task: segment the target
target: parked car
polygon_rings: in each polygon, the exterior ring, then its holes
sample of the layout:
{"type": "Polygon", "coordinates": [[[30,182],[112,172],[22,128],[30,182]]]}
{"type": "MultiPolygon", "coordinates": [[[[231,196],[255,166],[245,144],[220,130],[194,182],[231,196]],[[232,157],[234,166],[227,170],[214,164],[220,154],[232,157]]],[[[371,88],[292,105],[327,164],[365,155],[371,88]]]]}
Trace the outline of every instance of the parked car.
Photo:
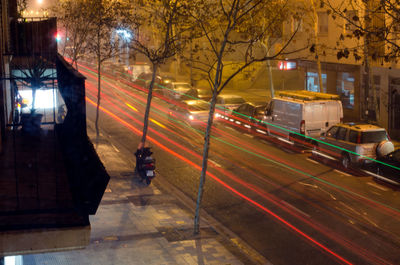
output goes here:
{"type": "Polygon", "coordinates": [[[222,112],[226,114],[226,115],[230,115],[232,111],[233,110],[237,108],[242,104],[246,102],[245,101],[241,96],[230,94],[227,94],[223,95],[218,95],[216,99],[216,110],[219,110],[219,112],[222,112]]]}
{"type": "Polygon", "coordinates": [[[343,167],[347,168],[351,166],[360,166],[365,164],[374,162],[372,159],[383,157],[394,151],[394,145],[389,139],[389,137],[385,129],[374,125],[368,124],[345,123],[341,123],[331,127],[326,133],[319,138],[319,142],[315,144],[319,150],[339,159],[343,167]]]}
{"type": "Polygon", "coordinates": [[[198,93],[197,89],[193,88],[189,83],[183,82],[170,82],[165,86],[164,93],[165,96],[178,100],[184,100],[197,99],[198,97],[198,93]]]}
{"type": "MultiPolygon", "coordinates": [[[[232,111],[231,116],[227,117],[228,122],[230,122],[236,126],[234,127],[245,130],[249,132],[255,131],[260,121],[263,117],[265,115],[265,111],[267,106],[267,102],[245,102],[239,106],[239,107],[232,111]]],[[[226,118],[221,116],[221,115],[217,113],[216,115],[217,117],[226,118]]]]}
{"type": "Polygon", "coordinates": [[[193,127],[206,124],[208,120],[210,105],[209,103],[202,100],[183,100],[176,105],[172,105],[169,110],[168,115],[169,119],[180,120],[188,124],[193,127]]]}
{"type": "Polygon", "coordinates": [[[323,133],[331,126],[340,122],[343,117],[343,111],[341,102],[337,95],[299,90],[301,91],[286,91],[277,93],[277,96],[273,98],[267,108],[265,117],[263,121],[269,135],[284,138],[291,140],[299,140],[303,142],[309,139],[301,136],[302,135],[310,137],[318,137],[323,133]]]}
{"type": "MultiPolygon", "coordinates": [[[[144,88],[149,88],[150,83],[152,78],[152,73],[144,72],[142,73],[141,73],[133,83],[140,86],[144,88]]],[[[157,75],[156,74],[155,84],[154,82],[153,90],[161,90],[163,81],[161,77],[157,75]]]]}
{"type": "Polygon", "coordinates": [[[198,94],[198,98],[202,100],[207,101],[211,100],[212,96],[212,92],[211,89],[201,88],[197,88],[198,94]]]}
{"type": "Polygon", "coordinates": [[[174,77],[166,75],[161,75],[162,81],[162,85],[165,86],[172,82],[176,82],[176,79],[174,77]]]}
{"type": "Polygon", "coordinates": [[[384,176],[393,180],[399,183],[400,183],[400,149],[398,149],[384,156],[378,158],[378,160],[383,163],[377,163],[377,173],[380,175],[384,176]]]}

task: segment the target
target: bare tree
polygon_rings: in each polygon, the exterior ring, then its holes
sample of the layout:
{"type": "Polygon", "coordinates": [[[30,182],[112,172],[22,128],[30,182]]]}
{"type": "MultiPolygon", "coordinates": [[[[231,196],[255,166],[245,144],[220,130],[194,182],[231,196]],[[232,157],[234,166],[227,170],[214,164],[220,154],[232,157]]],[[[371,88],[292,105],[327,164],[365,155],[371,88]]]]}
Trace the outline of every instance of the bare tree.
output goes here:
{"type": "Polygon", "coordinates": [[[66,55],[71,58],[73,64],[78,70],[78,60],[84,55],[90,28],[89,26],[92,22],[89,18],[94,18],[92,14],[93,10],[86,0],[63,0],[57,2],[50,10],[52,14],[56,16],[65,32],[65,37],[63,51],[63,56],[66,55]]]}
{"type": "Polygon", "coordinates": [[[198,0],[193,0],[188,7],[192,18],[198,26],[198,30],[203,36],[199,50],[203,54],[200,56],[194,56],[197,69],[204,71],[212,89],[212,99],[210,103],[210,108],[203,149],[202,171],[201,171],[194,222],[194,233],[199,233],[200,208],[207,171],[207,166],[210,143],[210,134],[215,111],[216,98],[232,79],[249,66],[257,62],[261,62],[278,58],[294,51],[286,52],[287,47],[293,38],[296,32],[292,35],[282,44],[282,48],[277,51],[266,54],[260,43],[268,35],[272,35],[278,26],[277,23],[281,23],[280,17],[284,17],[286,2],[261,0],[206,1],[198,0]],[[227,75],[225,72],[225,61],[233,57],[237,59],[237,66],[235,70],[227,75]],[[273,18],[263,27],[256,26],[250,21],[256,21],[266,15],[264,10],[270,10],[269,15],[273,18]]]}
{"type": "MultiPolygon", "coordinates": [[[[358,1],[345,0],[339,1],[321,0],[321,5],[326,7],[329,13],[339,26],[344,26],[346,32],[341,34],[336,45],[337,56],[338,60],[353,57],[355,61],[361,61],[364,68],[364,73],[363,92],[366,99],[363,105],[363,116],[366,111],[375,109],[376,118],[374,119],[379,120],[379,110],[378,97],[372,83],[371,68],[372,65],[384,65],[397,64],[400,56],[400,44],[399,40],[400,28],[400,6],[398,1],[385,0],[377,1],[370,0],[358,1]]],[[[368,119],[368,116],[363,117],[368,119]]]]}
{"type": "Polygon", "coordinates": [[[185,1],[173,0],[151,0],[147,1],[138,1],[134,12],[136,16],[134,23],[136,35],[131,44],[132,49],[148,58],[152,66],[152,77],[148,89],[148,94],[143,124],[144,122],[142,137],[138,149],[140,149],[145,146],[149,120],[151,105],[153,88],[155,83],[157,73],[161,65],[165,63],[167,59],[171,58],[181,51],[185,44],[185,39],[183,36],[191,27],[187,19],[186,7],[182,3],[185,1]]]}
{"type": "Polygon", "coordinates": [[[85,2],[89,7],[90,12],[87,18],[90,22],[88,26],[89,30],[86,42],[86,46],[89,52],[95,56],[97,62],[98,82],[98,89],[96,115],[95,124],[97,139],[99,135],[99,129],[98,125],[99,117],[99,111],[101,100],[101,67],[102,63],[116,55],[118,45],[119,44],[112,39],[112,32],[117,29],[124,26],[123,23],[128,15],[130,10],[128,5],[123,1],[111,0],[86,0],[85,2]]]}

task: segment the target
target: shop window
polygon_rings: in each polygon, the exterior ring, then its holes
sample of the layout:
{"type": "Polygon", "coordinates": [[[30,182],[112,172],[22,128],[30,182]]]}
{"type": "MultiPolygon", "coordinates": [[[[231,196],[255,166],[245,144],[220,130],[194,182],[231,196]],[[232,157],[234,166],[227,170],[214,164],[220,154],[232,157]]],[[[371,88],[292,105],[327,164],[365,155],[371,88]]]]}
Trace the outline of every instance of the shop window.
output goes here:
{"type": "MultiPolygon", "coordinates": [[[[306,75],[306,88],[308,91],[319,92],[325,92],[325,89],[324,89],[321,91],[319,84],[319,80],[318,73],[316,72],[307,72],[306,75]]],[[[324,73],[322,73],[321,76],[322,78],[323,88],[325,88],[327,87],[327,75],[324,73]]]]}
{"type": "Polygon", "coordinates": [[[353,109],[354,107],[354,85],[355,79],[353,74],[352,73],[348,73],[342,72],[343,73],[338,73],[337,86],[337,92],[340,97],[342,102],[343,108],[349,109],[353,109]]]}

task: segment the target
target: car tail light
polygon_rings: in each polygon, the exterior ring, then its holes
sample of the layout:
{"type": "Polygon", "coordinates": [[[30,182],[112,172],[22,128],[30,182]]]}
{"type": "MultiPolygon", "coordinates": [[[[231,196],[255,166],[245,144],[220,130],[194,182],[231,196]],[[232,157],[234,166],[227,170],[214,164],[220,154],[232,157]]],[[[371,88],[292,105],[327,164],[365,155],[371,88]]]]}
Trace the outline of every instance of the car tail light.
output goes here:
{"type": "Polygon", "coordinates": [[[300,132],[301,134],[305,134],[305,120],[302,120],[300,123],[300,132]]]}
{"type": "Polygon", "coordinates": [[[360,144],[361,142],[361,132],[358,132],[357,139],[357,143],[360,144]]]}

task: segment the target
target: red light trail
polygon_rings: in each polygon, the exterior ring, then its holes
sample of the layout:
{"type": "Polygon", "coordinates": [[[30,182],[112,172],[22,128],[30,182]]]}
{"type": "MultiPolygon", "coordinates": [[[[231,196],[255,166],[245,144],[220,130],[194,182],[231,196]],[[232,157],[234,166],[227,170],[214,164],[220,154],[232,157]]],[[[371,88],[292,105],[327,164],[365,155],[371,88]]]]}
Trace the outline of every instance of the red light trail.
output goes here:
{"type": "MultiPolygon", "coordinates": [[[[223,181],[218,178],[214,175],[208,171],[208,175],[213,179],[232,192],[237,195],[246,200],[252,204],[275,218],[282,223],[296,232],[300,235],[330,254],[347,264],[352,264],[343,258],[300,230],[282,218],[255,201],[233,188],[223,181]]],[[[190,160],[178,154],[172,150],[161,144],[161,143],[150,137],[149,136],[149,140],[154,143],[161,148],[178,158],[194,167],[199,170],[201,170],[201,167],[190,160]]],[[[121,123],[132,131],[141,136],[141,131],[140,131],[116,115],[102,107],[100,107],[101,110],[121,123]]],[[[229,173],[231,179],[236,178],[236,181],[247,187],[249,189],[261,195],[261,194],[265,195],[265,192],[261,191],[256,187],[253,186],[238,179],[236,177],[229,173]]],[[[111,102],[106,95],[105,99],[116,108],[118,109],[125,115],[137,123],[141,124],[139,121],[135,119],[122,109],[111,103],[111,102]]],[[[184,147],[179,145],[180,148],[190,153],[200,159],[199,155],[184,147]]],[[[153,130],[153,132],[172,143],[177,144],[163,135],[153,130]]],[[[96,104],[88,98],[87,99],[88,102],[95,106],[96,104]]],[[[268,198],[275,203],[277,199],[274,199],[268,198]]],[[[214,168],[221,172],[224,171],[219,168],[214,168]]],[[[365,250],[359,249],[357,251],[366,252],[365,250]]],[[[135,97],[143,101],[143,98],[140,99],[137,95],[135,97]]],[[[316,224],[312,224],[316,229],[316,224]]],[[[123,92],[128,93],[127,90],[123,92]]],[[[133,93],[129,93],[130,94],[133,96],[133,93]]],[[[116,99],[110,99],[114,101],[116,99]]],[[[279,206],[283,208],[281,204],[279,206]]],[[[226,172],[223,173],[226,175],[226,172]]]]}

